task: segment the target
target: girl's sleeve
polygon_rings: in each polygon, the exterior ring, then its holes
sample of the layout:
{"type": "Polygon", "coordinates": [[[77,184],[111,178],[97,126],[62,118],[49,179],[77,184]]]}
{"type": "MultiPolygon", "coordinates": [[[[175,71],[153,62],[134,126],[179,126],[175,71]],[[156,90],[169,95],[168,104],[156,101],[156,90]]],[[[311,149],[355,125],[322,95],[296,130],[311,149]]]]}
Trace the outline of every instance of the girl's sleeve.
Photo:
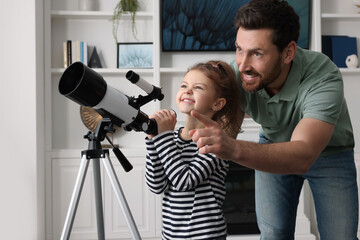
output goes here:
{"type": "Polygon", "coordinates": [[[146,174],[145,176],[146,182],[150,190],[154,193],[159,194],[163,192],[167,189],[168,184],[168,180],[166,176],[164,168],[160,160],[153,142],[151,139],[146,138],[145,141],[147,150],[146,159],[146,174]]]}
{"type": "Polygon", "coordinates": [[[177,148],[174,138],[174,134],[169,132],[165,132],[153,138],[154,147],[158,157],[161,162],[167,177],[176,190],[181,191],[192,189],[207,180],[210,176],[216,172],[220,174],[226,174],[228,167],[227,163],[217,158],[212,154],[199,154],[195,142],[185,149],[177,148]]]}

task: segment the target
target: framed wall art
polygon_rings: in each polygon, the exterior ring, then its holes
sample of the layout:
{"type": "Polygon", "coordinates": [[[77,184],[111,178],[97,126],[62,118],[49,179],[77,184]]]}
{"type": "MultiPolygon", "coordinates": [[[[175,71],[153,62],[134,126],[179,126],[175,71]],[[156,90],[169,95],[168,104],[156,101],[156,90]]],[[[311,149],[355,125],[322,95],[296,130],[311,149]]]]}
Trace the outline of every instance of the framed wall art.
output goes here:
{"type": "Polygon", "coordinates": [[[153,43],[144,42],[142,43],[118,43],[117,48],[117,68],[152,68],[153,66],[153,43]]]}
{"type": "MultiPolygon", "coordinates": [[[[242,6],[251,0],[180,0],[176,1],[170,0],[161,0],[161,27],[162,49],[164,51],[235,51],[236,30],[234,27],[233,21],[237,11],[242,6]]],[[[309,49],[310,7],[310,0],[288,0],[289,4],[294,7],[295,11],[299,14],[301,27],[298,45],[303,48],[309,49]]]]}

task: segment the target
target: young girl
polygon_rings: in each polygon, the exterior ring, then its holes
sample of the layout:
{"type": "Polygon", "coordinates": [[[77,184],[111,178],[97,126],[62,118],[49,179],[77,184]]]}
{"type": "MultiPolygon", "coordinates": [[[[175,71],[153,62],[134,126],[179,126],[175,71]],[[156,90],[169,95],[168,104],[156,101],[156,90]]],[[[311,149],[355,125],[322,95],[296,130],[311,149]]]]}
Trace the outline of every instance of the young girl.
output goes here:
{"type": "Polygon", "coordinates": [[[228,168],[228,162],[217,158],[212,154],[199,154],[198,149],[188,133],[192,129],[205,127],[200,122],[190,116],[190,111],[195,110],[210,117],[215,121],[231,136],[235,138],[239,132],[244,116],[240,102],[241,97],[232,68],[227,63],[220,61],[210,61],[206,63],[199,63],[188,70],[180,86],[176,99],[178,107],[182,113],[186,115],[186,126],[174,131],[176,120],[175,112],[168,110],[159,110],[151,117],[156,120],[158,127],[158,134],[146,137],[147,152],[146,173],[146,181],[151,191],[157,194],[164,193],[162,209],[162,239],[227,239],[226,223],[222,211],[222,205],[225,198],[225,187],[224,183],[228,168]]]}

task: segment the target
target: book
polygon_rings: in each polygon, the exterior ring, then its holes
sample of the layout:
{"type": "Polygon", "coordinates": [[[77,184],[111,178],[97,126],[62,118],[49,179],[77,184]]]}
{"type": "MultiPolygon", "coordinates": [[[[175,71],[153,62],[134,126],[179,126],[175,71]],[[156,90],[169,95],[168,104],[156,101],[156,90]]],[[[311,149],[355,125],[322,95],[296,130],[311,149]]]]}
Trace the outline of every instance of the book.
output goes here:
{"type": "Polygon", "coordinates": [[[63,64],[64,68],[66,68],[70,65],[68,65],[67,56],[67,43],[65,40],[63,43],[63,64]]]}
{"type": "Polygon", "coordinates": [[[339,68],[346,68],[346,60],[347,56],[354,54],[357,55],[357,41],[356,37],[351,37],[343,35],[323,35],[322,38],[322,52],[328,56],[339,68]]]}
{"type": "Polygon", "coordinates": [[[81,55],[80,57],[81,53],[81,45],[79,40],[75,40],[74,43],[75,41],[75,57],[74,62],[82,61],[81,60],[81,55]]]}
{"type": "Polygon", "coordinates": [[[322,46],[322,53],[324,53],[326,55],[332,60],[332,46],[331,42],[332,36],[328,35],[322,35],[322,40],[321,38],[322,46]]]}
{"type": "Polygon", "coordinates": [[[87,42],[82,41],[78,40],[68,40],[63,42],[63,64],[65,69],[73,63],[78,61],[84,63],[82,64],[88,65],[88,47],[87,42]]]}
{"type": "Polygon", "coordinates": [[[68,67],[72,62],[72,42],[71,40],[67,40],[67,61],[68,67]]]}
{"type": "Polygon", "coordinates": [[[346,58],[350,55],[354,54],[357,55],[357,41],[356,37],[340,36],[333,36],[331,41],[332,47],[332,59],[335,64],[340,68],[346,68],[346,58]]]}
{"type": "Polygon", "coordinates": [[[83,52],[84,52],[83,56],[84,54],[83,59],[83,63],[86,65],[88,65],[88,47],[87,42],[84,42],[83,45],[83,52]]]}
{"type": "Polygon", "coordinates": [[[76,60],[76,44],[75,40],[71,40],[71,62],[70,64],[74,63],[76,60]]]}
{"type": "Polygon", "coordinates": [[[80,60],[83,64],[84,62],[84,42],[82,41],[80,41],[80,60]]]}

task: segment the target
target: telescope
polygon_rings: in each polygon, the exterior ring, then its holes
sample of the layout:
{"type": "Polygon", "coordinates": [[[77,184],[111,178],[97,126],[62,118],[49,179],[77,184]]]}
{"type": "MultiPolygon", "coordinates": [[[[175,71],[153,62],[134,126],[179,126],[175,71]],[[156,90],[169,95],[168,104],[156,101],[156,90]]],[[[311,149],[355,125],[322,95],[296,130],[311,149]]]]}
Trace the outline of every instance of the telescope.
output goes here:
{"type": "Polygon", "coordinates": [[[148,95],[144,96],[140,95],[137,98],[128,96],[107,84],[100,74],[80,62],[75,62],[68,67],[61,76],[58,87],[61,94],[79,104],[86,107],[91,107],[103,117],[102,121],[97,126],[94,132],[89,132],[84,137],[89,140],[88,149],[82,152],[82,158],[78,174],[61,236],[61,240],[69,239],[76,212],[89,163],[89,159],[93,161],[94,180],[96,207],[98,234],[98,239],[105,239],[104,221],[102,203],[101,177],[99,159],[103,162],[105,170],[110,178],[110,182],[113,187],[114,191],[132,234],[133,239],[140,240],[141,238],[132,215],[109,157],[109,153],[108,149],[102,149],[100,142],[106,138],[113,147],[113,151],[126,172],[130,171],[133,168],[131,164],[118,148],[114,146],[106,134],[115,131],[114,125],[121,127],[123,124],[125,130],[129,131],[133,130],[138,131],[142,131],[148,134],[157,134],[157,125],[155,119],[150,119],[145,113],[140,110],[141,106],[153,100],[162,100],[165,96],[161,93],[161,89],[150,84],[143,79],[137,74],[131,70],[126,73],[126,78],[134,84],[143,89],[148,95]]]}
{"type": "Polygon", "coordinates": [[[120,127],[123,125],[125,130],[129,131],[133,130],[138,131],[142,131],[148,134],[157,134],[157,125],[155,119],[150,119],[145,113],[140,110],[141,106],[153,100],[162,100],[165,96],[161,93],[161,89],[150,84],[134,72],[130,70],[126,74],[126,78],[134,84],[143,89],[148,95],[146,96],[139,95],[138,98],[128,96],[108,85],[101,75],[80,62],[75,62],[68,67],[61,76],[58,88],[61,94],[70,99],[83,106],[90,106],[102,116],[110,118],[112,123],[120,127]]]}
{"type": "Polygon", "coordinates": [[[89,149],[101,149],[101,142],[106,138],[113,147],[113,151],[121,164],[126,171],[130,171],[133,167],[120,150],[113,145],[110,139],[106,136],[107,132],[115,132],[114,124],[120,127],[123,125],[124,130],[129,131],[133,130],[138,131],[142,131],[148,134],[157,134],[157,125],[155,119],[149,119],[148,115],[141,111],[140,107],[153,100],[162,100],[165,96],[161,93],[161,89],[150,84],[134,72],[130,70],[126,74],[126,78],[134,84],[143,89],[148,95],[144,96],[140,95],[137,98],[128,96],[107,84],[103,77],[95,71],[80,62],[75,62],[68,67],[61,76],[58,87],[61,94],[79,104],[87,107],[91,107],[103,117],[101,124],[98,125],[94,133],[89,132],[85,137],[89,140],[89,149]]]}

